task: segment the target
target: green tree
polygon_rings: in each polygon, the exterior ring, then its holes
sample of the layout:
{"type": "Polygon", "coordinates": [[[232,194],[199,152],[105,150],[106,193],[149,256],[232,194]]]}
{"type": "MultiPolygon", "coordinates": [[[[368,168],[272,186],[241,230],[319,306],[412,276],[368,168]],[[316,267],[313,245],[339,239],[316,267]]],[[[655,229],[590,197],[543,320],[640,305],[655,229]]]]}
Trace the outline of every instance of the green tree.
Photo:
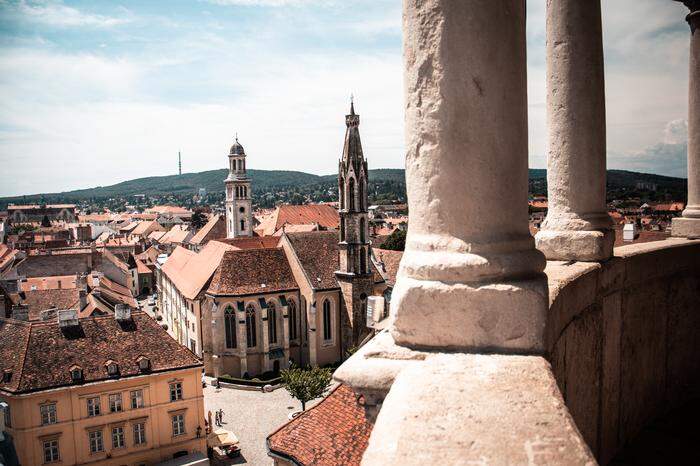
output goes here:
{"type": "Polygon", "coordinates": [[[201,210],[195,210],[191,218],[191,223],[194,228],[198,230],[199,229],[203,227],[206,223],[207,222],[205,217],[202,213],[201,210]]]}
{"type": "Polygon", "coordinates": [[[404,230],[396,229],[389,236],[382,244],[381,247],[383,249],[402,251],[405,249],[406,231],[404,230]]]}
{"type": "Polygon", "coordinates": [[[322,396],[330,384],[332,375],[331,370],[327,368],[316,367],[303,369],[303,368],[293,366],[288,369],[281,372],[281,377],[286,389],[292,397],[297,399],[301,402],[303,412],[305,408],[307,402],[322,396]]]}

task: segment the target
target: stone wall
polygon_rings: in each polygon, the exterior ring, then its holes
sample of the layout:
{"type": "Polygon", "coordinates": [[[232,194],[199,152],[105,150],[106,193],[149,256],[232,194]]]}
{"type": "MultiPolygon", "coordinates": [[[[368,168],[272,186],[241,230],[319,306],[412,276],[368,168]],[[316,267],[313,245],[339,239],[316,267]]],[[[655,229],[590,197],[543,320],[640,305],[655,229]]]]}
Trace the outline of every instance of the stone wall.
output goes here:
{"type": "Polygon", "coordinates": [[[549,279],[550,299],[547,333],[547,355],[566,404],[582,435],[599,462],[605,464],[652,419],[700,392],[700,337],[700,241],[669,240],[617,248],[612,259],[603,263],[549,262],[546,271],[549,279]]]}

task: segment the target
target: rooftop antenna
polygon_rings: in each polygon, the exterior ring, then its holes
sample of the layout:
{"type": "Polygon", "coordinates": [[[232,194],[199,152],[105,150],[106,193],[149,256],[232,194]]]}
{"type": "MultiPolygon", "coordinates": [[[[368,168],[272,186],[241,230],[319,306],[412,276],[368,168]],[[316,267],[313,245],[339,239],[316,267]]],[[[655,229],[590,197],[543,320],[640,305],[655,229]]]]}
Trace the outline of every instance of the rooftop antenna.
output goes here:
{"type": "Polygon", "coordinates": [[[183,174],[182,173],[181,155],[180,151],[178,151],[178,163],[179,175],[183,174]]]}

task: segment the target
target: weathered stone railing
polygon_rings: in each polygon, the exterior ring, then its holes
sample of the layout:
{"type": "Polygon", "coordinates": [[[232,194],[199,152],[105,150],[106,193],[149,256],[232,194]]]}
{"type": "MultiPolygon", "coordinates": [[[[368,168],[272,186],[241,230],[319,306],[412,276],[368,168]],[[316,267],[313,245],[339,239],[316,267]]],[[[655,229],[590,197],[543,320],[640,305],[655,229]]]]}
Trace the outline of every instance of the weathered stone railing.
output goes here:
{"type": "Polygon", "coordinates": [[[336,378],[364,394],[367,408],[378,417],[363,464],[469,464],[482,461],[486,464],[592,464],[597,460],[604,464],[650,420],[699,391],[700,360],[696,357],[700,349],[700,241],[676,239],[616,248],[614,257],[605,263],[549,262],[546,269],[551,294],[545,335],[546,355],[473,354],[461,352],[417,351],[396,345],[390,333],[384,331],[337,370],[336,378]]]}
{"type": "Polygon", "coordinates": [[[615,257],[602,264],[549,262],[546,270],[550,288],[550,304],[546,337],[549,360],[567,406],[587,444],[601,463],[607,463],[625,442],[632,439],[649,420],[686,400],[700,389],[700,334],[700,241],[669,240],[658,242],[624,246],[615,250],[615,257]]]}

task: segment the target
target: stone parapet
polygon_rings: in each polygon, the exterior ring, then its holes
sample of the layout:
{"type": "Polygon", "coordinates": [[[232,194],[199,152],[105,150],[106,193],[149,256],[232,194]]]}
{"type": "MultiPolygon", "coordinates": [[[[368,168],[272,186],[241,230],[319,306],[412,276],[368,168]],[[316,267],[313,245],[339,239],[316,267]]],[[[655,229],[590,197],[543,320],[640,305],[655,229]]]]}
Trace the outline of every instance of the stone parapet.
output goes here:
{"type": "MultiPolygon", "coordinates": [[[[467,458],[477,451],[492,464],[519,464],[527,455],[533,438],[562,438],[575,460],[559,461],[555,458],[544,462],[574,464],[593,462],[591,453],[602,463],[608,462],[625,442],[634,437],[645,424],[662,411],[700,392],[700,339],[697,335],[700,323],[700,241],[673,239],[618,247],[613,258],[603,263],[549,261],[545,270],[549,286],[549,303],[544,340],[546,358],[551,362],[551,371],[540,357],[473,354],[440,350],[417,350],[398,345],[390,332],[384,330],[337,369],[334,377],[364,395],[366,409],[377,421],[364,464],[420,464],[410,457],[431,458],[433,463],[453,464],[448,456],[462,454],[467,458]],[[512,419],[507,415],[487,419],[486,409],[520,412],[509,404],[516,401],[498,396],[499,387],[509,387],[514,395],[526,390],[543,398],[529,401],[522,406],[540,406],[556,420],[545,434],[525,416],[512,419]],[[423,442],[412,420],[419,420],[421,428],[439,440],[448,439],[453,447],[444,451],[426,436],[423,442]],[[413,434],[424,453],[415,453],[415,445],[405,440],[413,434]],[[568,408],[576,427],[567,427],[564,414],[568,408]],[[557,382],[559,389],[545,389],[548,376],[557,382]],[[578,433],[591,450],[576,447],[578,433]],[[533,374],[531,378],[510,377],[521,372],[533,374]],[[487,367],[499,377],[483,377],[487,367]],[[520,436],[518,441],[504,439],[503,435],[520,436]],[[567,406],[558,407],[562,397],[567,406]],[[479,439],[473,447],[470,438],[479,439]],[[500,384],[508,378],[510,385],[500,384]]],[[[545,443],[541,447],[545,453],[549,448],[545,443]]]]}

